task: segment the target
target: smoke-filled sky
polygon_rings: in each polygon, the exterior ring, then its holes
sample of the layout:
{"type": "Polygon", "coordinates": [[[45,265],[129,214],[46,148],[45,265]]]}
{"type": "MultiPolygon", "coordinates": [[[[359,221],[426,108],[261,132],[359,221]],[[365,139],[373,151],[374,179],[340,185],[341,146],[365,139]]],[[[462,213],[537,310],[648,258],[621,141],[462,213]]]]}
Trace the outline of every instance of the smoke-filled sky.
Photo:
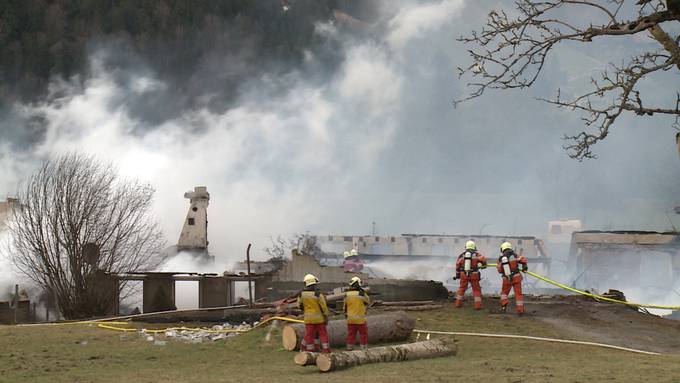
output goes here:
{"type": "MultiPolygon", "coordinates": [[[[538,97],[551,97],[560,86],[564,95],[586,89],[590,75],[595,75],[611,61],[619,61],[634,53],[658,47],[646,36],[595,41],[585,48],[576,44],[557,46],[537,84],[529,90],[493,92],[454,108],[451,101],[465,95],[465,84],[458,79],[456,67],[468,64],[467,48],[454,39],[482,26],[487,11],[501,1],[434,0],[386,2],[367,31],[351,31],[330,22],[319,22],[314,31],[326,44],[306,52],[301,65],[268,63],[259,74],[244,76],[228,101],[216,89],[223,77],[236,78],[260,57],[247,40],[230,47],[230,54],[216,54],[195,68],[193,88],[178,88],[118,41],[102,40],[92,44],[88,74],[68,80],[54,80],[48,97],[30,104],[14,104],[0,110],[0,197],[14,195],[20,181],[46,157],[67,151],[86,151],[117,164],[122,175],[151,182],[157,189],[155,211],[171,244],[177,240],[188,204],[182,193],[198,185],[206,185],[212,196],[208,213],[210,246],[219,263],[241,259],[250,241],[258,251],[269,244],[269,237],[304,232],[367,235],[374,220],[379,234],[420,233],[470,233],[499,234],[544,235],[550,218],[579,218],[590,229],[630,229],[669,230],[680,222],[672,213],[673,206],[680,205],[680,165],[670,118],[621,117],[605,142],[596,146],[597,159],[580,163],[566,157],[561,137],[584,129],[578,114],[534,100],[538,97]]],[[[677,70],[643,85],[656,97],[671,99],[680,85],[677,70]]]]}

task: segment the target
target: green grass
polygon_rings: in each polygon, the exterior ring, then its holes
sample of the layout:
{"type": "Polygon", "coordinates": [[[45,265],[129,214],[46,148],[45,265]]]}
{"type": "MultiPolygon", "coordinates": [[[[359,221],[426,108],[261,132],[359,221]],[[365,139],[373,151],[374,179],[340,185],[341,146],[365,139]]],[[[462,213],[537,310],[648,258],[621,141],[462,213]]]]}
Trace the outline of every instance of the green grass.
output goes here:
{"type": "MultiPolygon", "coordinates": [[[[120,333],[85,325],[46,327],[0,327],[0,382],[313,382],[366,382],[448,382],[453,381],[476,382],[626,382],[645,379],[660,382],[680,382],[680,356],[649,356],[584,346],[555,344],[513,340],[460,337],[457,342],[459,349],[456,357],[363,366],[327,374],[320,374],[315,367],[297,367],[292,361],[294,353],[281,350],[279,336],[274,337],[271,345],[264,342],[264,329],[214,343],[190,344],[168,341],[167,346],[157,346],[134,333],[122,337],[120,333]]],[[[413,313],[418,319],[417,328],[435,330],[478,331],[560,337],[559,330],[527,317],[519,318],[513,315],[492,315],[467,309],[457,310],[448,308],[438,311],[413,313]]]]}

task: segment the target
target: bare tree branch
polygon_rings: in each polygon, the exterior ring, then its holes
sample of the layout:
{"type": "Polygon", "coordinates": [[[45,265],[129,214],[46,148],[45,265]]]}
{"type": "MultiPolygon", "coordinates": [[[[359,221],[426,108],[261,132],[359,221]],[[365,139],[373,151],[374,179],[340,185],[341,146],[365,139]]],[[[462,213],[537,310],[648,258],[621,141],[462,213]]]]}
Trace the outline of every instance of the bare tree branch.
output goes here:
{"type": "Polygon", "coordinates": [[[553,0],[549,1],[517,0],[514,5],[520,16],[512,17],[502,10],[492,10],[489,14],[485,25],[480,32],[473,31],[470,36],[459,37],[459,41],[478,47],[468,51],[473,63],[459,70],[459,77],[467,76],[473,80],[467,84],[471,89],[469,95],[453,102],[457,104],[481,96],[488,89],[506,89],[527,88],[534,84],[544,66],[549,53],[557,44],[567,41],[586,43],[603,36],[627,36],[649,30],[653,38],[659,42],[667,54],[656,52],[647,52],[632,58],[628,66],[615,66],[612,74],[604,73],[601,80],[593,82],[594,90],[565,102],[559,96],[554,100],[543,100],[561,107],[565,107],[586,113],[583,119],[587,127],[597,127],[597,133],[583,132],[577,135],[565,137],[573,142],[564,146],[571,157],[579,160],[595,157],[590,147],[605,138],[611,126],[624,111],[642,115],[661,114],[679,116],[677,99],[674,107],[652,106],[643,103],[643,97],[636,87],[641,79],[656,72],[672,70],[674,66],[680,69],[680,49],[677,37],[674,41],[661,27],[661,23],[680,20],[680,0],[668,0],[668,8],[663,0],[640,0],[637,5],[638,18],[633,20],[618,20],[625,0],[553,0]],[[558,11],[568,8],[582,8],[594,17],[595,21],[579,20],[580,24],[567,19],[558,11]],[[609,104],[602,105],[606,95],[609,104]],[[598,15],[607,19],[598,22],[598,15]],[[593,98],[599,99],[600,103],[594,104],[593,98]]]}

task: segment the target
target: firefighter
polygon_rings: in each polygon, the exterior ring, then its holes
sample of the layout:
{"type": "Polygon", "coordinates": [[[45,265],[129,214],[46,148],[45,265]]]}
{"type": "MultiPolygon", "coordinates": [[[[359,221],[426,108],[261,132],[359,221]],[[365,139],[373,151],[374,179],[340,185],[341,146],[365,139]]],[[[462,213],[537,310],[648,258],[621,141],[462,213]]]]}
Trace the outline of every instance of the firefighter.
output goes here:
{"type": "Polygon", "coordinates": [[[349,288],[346,290],[343,310],[347,319],[348,333],[346,344],[347,350],[352,350],[356,340],[357,331],[359,334],[361,349],[367,349],[368,341],[368,330],[366,322],[366,316],[367,308],[370,304],[370,300],[367,293],[362,287],[360,278],[356,276],[350,279],[349,288]]]}
{"type": "Polygon", "coordinates": [[[516,310],[519,315],[524,314],[524,303],[521,284],[523,278],[520,272],[528,270],[527,261],[523,255],[517,255],[512,248],[511,242],[503,242],[500,248],[501,254],[497,263],[497,270],[502,276],[502,286],[500,303],[502,312],[506,311],[509,299],[510,288],[514,290],[515,296],[516,310]]]}
{"type": "Polygon", "coordinates": [[[480,282],[480,269],[486,268],[487,260],[484,256],[477,251],[475,242],[471,240],[466,242],[465,247],[465,252],[460,254],[456,263],[456,275],[453,280],[460,279],[460,284],[456,296],[455,307],[460,308],[463,304],[463,297],[467,289],[468,283],[470,283],[472,290],[472,294],[474,298],[474,309],[479,311],[482,307],[482,296],[480,282]]]}
{"type": "Polygon", "coordinates": [[[329,312],[324,294],[319,290],[317,285],[320,281],[314,275],[308,274],[304,277],[305,288],[299,294],[297,300],[297,305],[304,313],[305,334],[301,346],[301,351],[310,351],[308,352],[318,351],[315,345],[315,339],[319,336],[321,353],[330,353],[329,341],[326,326],[328,320],[329,312]]]}

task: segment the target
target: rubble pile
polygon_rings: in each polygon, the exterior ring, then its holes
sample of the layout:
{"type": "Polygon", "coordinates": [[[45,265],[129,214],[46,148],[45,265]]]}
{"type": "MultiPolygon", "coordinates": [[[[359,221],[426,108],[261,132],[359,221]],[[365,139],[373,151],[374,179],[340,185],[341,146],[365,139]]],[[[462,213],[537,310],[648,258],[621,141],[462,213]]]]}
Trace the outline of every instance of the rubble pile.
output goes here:
{"type": "Polygon", "coordinates": [[[243,332],[247,332],[253,328],[253,326],[244,322],[243,323],[234,325],[227,323],[219,325],[215,325],[209,328],[187,328],[183,327],[169,328],[164,331],[159,333],[142,330],[138,333],[146,340],[160,346],[164,346],[166,341],[156,339],[160,335],[168,339],[190,343],[195,343],[212,342],[221,340],[236,336],[243,332]]]}

